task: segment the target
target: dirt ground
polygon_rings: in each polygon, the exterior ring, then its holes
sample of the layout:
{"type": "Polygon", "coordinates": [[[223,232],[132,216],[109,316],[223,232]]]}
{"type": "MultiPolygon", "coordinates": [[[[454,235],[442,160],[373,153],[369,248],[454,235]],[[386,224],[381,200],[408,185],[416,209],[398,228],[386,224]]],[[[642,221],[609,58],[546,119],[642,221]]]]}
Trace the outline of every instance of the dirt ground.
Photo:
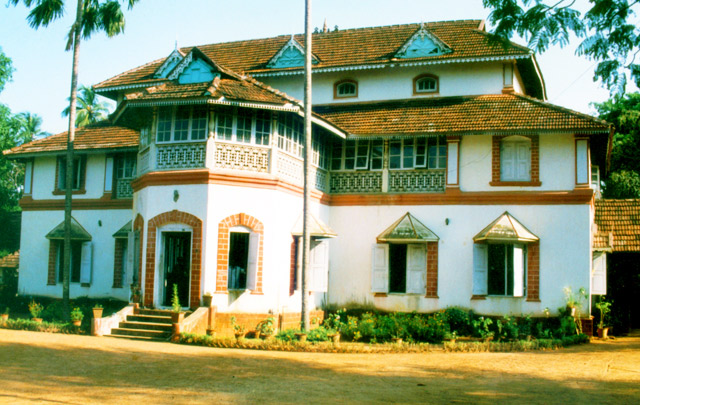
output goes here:
{"type": "Polygon", "coordinates": [[[145,403],[242,403],[246,402],[285,403],[370,403],[379,402],[402,403],[480,403],[501,401],[512,403],[588,403],[611,404],[640,402],[640,337],[621,338],[551,351],[505,353],[337,354],[278,352],[210,348],[164,343],[8,330],[0,329],[0,403],[145,403]]]}

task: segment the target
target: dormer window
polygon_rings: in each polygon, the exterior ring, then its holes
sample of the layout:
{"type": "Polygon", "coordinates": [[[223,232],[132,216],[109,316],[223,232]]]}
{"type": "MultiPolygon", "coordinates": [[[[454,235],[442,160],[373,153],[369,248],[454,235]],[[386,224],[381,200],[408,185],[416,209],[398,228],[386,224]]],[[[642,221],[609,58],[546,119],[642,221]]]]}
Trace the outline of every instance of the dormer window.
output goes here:
{"type": "MultiPolygon", "coordinates": [[[[304,66],[305,58],[305,52],[303,48],[292,36],[288,41],[271,59],[266,66],[271,69],[282,68],[291,68],[304,66]]],[[[312,64],[317,64],[318,62],[317,58],[313,55],[311,57],[312,64]]]]}
{"type": "Polygon", "coordinates": [[[448,45],[435,35],[426,29],[422,23],[420,28],[414,33],[398,51],[395,55],[396,58],[404,59],[437,56],[451,53],[452,49],[448,45]]]}
{"type": "Polygon", "coordinates": [[[335,83],[334,88],[334,98],[353,98],[358,96],[358,85],[356,81],[352,80],[344,80],[335,83]]]}
{"type": "Polygon", "coordinates": [[[417,76],[413,81],[413,94],[426,94],[439,93],[439,80],[437,76],[428,74],[417,76]]]}

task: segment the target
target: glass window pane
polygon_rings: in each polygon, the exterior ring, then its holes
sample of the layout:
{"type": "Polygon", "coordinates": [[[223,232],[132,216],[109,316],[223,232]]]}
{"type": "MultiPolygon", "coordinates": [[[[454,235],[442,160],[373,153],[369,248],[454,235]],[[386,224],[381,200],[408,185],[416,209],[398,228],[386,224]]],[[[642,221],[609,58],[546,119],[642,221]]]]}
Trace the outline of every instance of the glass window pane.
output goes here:
{"type": "Polygon", "coordinates": [[[181,107],[176,111],[173,133],[173,141],[184,141],[188,139],[188,133],[190,121],[190,109],[181,107]]]}
{"type": "Polygon", "coordinates": [[[218,112],[217,117],[216,133],[218,140],[232,141],[233,123],[233,115],[228,111],[223,112],[218,112]]]}
{"type": "Polygon", "coordinates": [[[371,169],[378,170],[382,169],[383,159],[383,140],[372,140],[371,161],[371,169]]]}
{"type": "Polygon", "coordinates": [[[157,142],[168,142],[171,140],[172,118],[172,112],[170,108],[160,108],[158,116],[157,142]]]}
{"type": "Polygon", "coordinates": [[[353,170],[355,167],[355,155],[356,141],[346,141],[345,148],[345,170],[353,170]]]}

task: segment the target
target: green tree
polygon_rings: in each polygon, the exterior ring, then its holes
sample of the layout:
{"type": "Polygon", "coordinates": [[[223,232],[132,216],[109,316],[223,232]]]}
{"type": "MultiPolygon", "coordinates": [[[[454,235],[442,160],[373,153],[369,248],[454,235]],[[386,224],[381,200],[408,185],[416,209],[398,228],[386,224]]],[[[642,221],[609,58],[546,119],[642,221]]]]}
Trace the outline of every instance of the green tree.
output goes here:
{"type": "MultiPolygon", "coordinates": [[[[101,100],[100,98],[91,87],[81,85],[78,92],[76,126],[81,127],[99,122],[105,120],[109,111],[109,104],[101,100]]],[[[64,117],[68,116],[70,111],[69,105],[62,113],[63,118],[64,117]]]]}
{"type": "Polygon", "coordinates": [[[637,91],[600,103],[593,104],[600,118],[612,123],[615,127],[615,133],[613,139],[610,171],[605,182],[604,197],[609,198],[640,198],[640,95],[637,91]]]}
{"type": "Polygon", "coordinates": [[[483,0],[483,5],[492,10],[488,17],[488,21],[495,26],[494,33],[504,38],[511,38],[515,33],[525,38],[528,42],[529,47],[541,53],[552,45],[564,46],[569,44],[572,33],[582,40],[576,49],[576,54],[598,62],[595,69],[594,80],[600,80],[612,94],[623,95],[629,78],[640,88],[640,66],[638,58],[640,51],[640,28],[632,22],[636,14],[632,8],[639,7],[640,0],[589,0],[591,7],[584,14],[575,7],[576,0],[553,0],[549,5],[540,0],[483,0]]]}
{"type": "MultiPolygon", "coordinates": [[[[82,38],[89,39],[94,32],[103,31],[110,37],[124,32],[125,21],[120,1],[116,0],[77,0],[75,21],[71,26],[67,36],[66,51],[73,50],[72,66],[67,148],[66,163],[66,185],[72,184],[73,160],[74,155],[73,150],[74,144],[79,68],[79,50],[82,38]]],[[[65,5],[65,0],[22,0],[23,4],[31,9],[27,19],[31,28],[47,27],[50,23],[64,15],[65,5]]],[[[70,310],[69,301],[70,271],[66,271],[70,268],[71,245],[70,241],[72,204],[72,187],[66,187],[65,200],[65,215],[64,219],[65,229],[64,251],[63,276],[63,300],[66,319],[69,319],[70,310]]],[[[130,10],[138,0],[127,0],[127,6],[130,10]]],[[[21,0],[9,0],[9,4],[17,5],[21,0]]]]}
{"type": "Polygon", "coordinates": [[[42,123],[42,119],[39,115],[28,112],[24,112],[17,114],[15,118],[18,120],[19,130],[19,137],[27,142],[31,140],[48,136],[49,133],[41,129],[42,123]]]}

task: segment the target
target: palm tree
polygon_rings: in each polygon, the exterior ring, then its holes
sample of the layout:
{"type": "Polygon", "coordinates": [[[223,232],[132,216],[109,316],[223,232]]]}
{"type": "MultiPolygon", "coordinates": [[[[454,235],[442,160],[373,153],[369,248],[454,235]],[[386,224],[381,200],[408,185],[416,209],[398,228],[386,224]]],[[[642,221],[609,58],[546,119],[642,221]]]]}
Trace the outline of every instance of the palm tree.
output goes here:
{"type": "MultiPolygon", "coordinates": [[[[79,62],[79,49],[82,38],[89,39],[94,32],[103,31],[110,37],[114,36],[123,32],[125,23],[120,2],[116,0],[77,0],[76,17],[67,35],[66,51],[73,50],[69,118],[66,163],[66,179],[64,231],[65,235],[64,241],[63,282],[63,300],[65,316],[69,320],[70,309],[69,302],[71,239],[72,187],[73,157],[76,115],[79,62]]],[[[47,27],[50,23],[64,15],[65,0],[23,0],[24,6],[32,8],[27,18],[31,28],[47,27]]],[[[139,0],[127,0],[128,11],[139,0]]],[[[9,0],[9,4],[17,5],[21,0],[9,0]]]]}
{"type": "Polygon", "coordinates": [[[301,290],[302,297],[301,302],[301,330],[305,331],[309,329],[310,324],[309,313],[308,275],[310,244],[310,236],[308,232],[309,214],[309,204],[310,200],[309,189],[310,156],[312,143],[311,138],[312,126],[311,122],[312,112],[312,78],[311,74],[312,64],[312,45],[311,22],[311,0],[305,0],[305,60],[304,65],[305,77],[304,100],[304,126],[305,136],[303,172],[303,211],[302,258],[301,271],[302,275],[301,290]]]}
{"type": "MultiPolygon", "coordinates": [[[[77,107],[76,127],[81,127],[99,122],[107,118],[110,105],[106,102],[101,100],[92,87],[81,85],[78,94],[77,103],[79,104],[77,107]]],[[[70,105],[62,113],[62,117],[68,117],[70,110],[70,105]]]]}
{"type": "Polygon", "coordinates": [[[19,124],[18,137],[22,143],[28,142],[32,140],[44,137],[49,135],[49,133],[41,130],[42,119],[39,115],[28,112],[23,112],[16,115],[19,124]]]}

